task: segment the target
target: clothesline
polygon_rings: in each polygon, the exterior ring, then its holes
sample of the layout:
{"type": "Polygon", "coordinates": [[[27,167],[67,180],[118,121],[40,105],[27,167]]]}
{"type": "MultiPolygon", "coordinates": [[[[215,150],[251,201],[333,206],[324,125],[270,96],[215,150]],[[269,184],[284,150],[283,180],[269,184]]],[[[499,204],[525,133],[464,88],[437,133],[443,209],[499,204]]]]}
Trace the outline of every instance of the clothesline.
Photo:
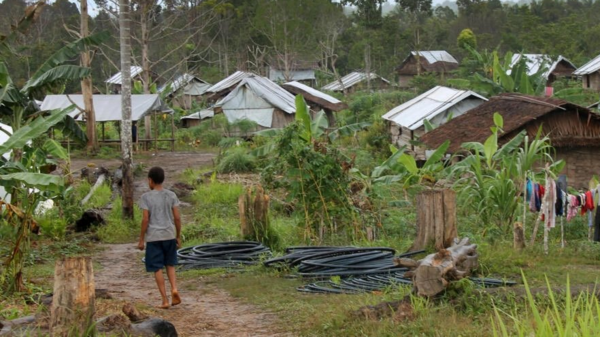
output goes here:
{"type": "Polygon", "coordinates": [[[562,175],[556,181],[550,177],[546,177],[545,186],[527,179],[526,192],[526,198],[531,212],[540,213],[541,219],[547,228],[554,228],[556,224],[556,217],[564,217],[568,223],[575,218],[578,214],[588,217],[588,228],[594,227],[594,241],[600,241],[600,184],[592,189],[576,194],[569,194],[567,187],[566,176],[562,175]],[[594,218],[593,213],[596,208],[596,214],[594,218]]]}

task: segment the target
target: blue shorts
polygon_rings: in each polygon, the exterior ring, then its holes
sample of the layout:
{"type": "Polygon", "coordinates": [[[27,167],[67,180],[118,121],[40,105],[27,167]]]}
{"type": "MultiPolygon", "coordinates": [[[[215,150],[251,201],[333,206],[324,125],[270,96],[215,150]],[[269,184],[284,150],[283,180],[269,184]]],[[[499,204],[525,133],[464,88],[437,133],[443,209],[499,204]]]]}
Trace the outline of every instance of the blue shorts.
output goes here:
{"type": "Polygon", "coordinates": [[[146,244],[145,263],[147,272],[155,272],[162,269],[166,266],[173,266],[177,265],[177,243],[175,239],[170,240],[147,242],[146,244]]]}

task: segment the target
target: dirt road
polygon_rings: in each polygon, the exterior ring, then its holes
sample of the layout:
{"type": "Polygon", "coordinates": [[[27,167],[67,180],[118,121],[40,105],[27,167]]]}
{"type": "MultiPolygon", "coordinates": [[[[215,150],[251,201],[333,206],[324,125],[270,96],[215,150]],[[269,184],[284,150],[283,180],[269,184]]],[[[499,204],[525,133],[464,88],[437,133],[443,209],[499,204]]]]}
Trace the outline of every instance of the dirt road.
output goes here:
{"type": "Polygon", "coordinates": [[[108,289],[110,293],[118,304],[113,307],[117,308],[128,301],[142,307],[149,308],[144,311],[154,317],[161,317],[174,324],[180,336],[289,336],[281,333],[275,325],[276,317],[272,314],[261,312],[255,307],[241,303],[226,292],[212,285],[206,285],[200,280],[185,280],[178,282],[179,291],[184,303],[166,310],[152,309],[161,302],[152,274],[144,272],[144,267],[141,261],[142,253],[135,248],[135,243],[130,244],[105,245],[103,251],[93,259],[103,267],[95,272],[96,287],[108,289]]]}
{"type": "MultiPolygon", "coordinates": [[[[95,273],[96,288],[108,289],[114,299],[100,304],[100,314],[109,314],[118,313],[121,306],[126,302],[131,302],[153,317],[161,317],[173,323],[181,336],[289,336],[278,332],[281,330],[275,326],[276,318],[273,314],[264,313],[252,306],[244,304],[230,296],[227,292],[213,285],[204,284],[201,279],[187,280],[179,280],[178,287],[183,301],[181,305],[165,310],[153,308],[161,302],[152,273],[146,273],[141,259],[144,254],[135,248],[135,243],[128,244],[102,245],[102,252],[94,256],[94,260],[102,266],[95,273]],[[102,304],[108,307],[103,313],[102,304]]],[[[156,155],[151,155],[133,161],[143,164],[146,169],[156,165],[164,168],[167,177],[166,186],[177,182],[181,172],[188,168],[211,165],[215,154],[192,152],[162,152],[156,155]]],[[[76,172],[91,163],[105,167],[112,171],[120,166],[120,159],[77,159],[72,161],[72,171],[76,172]]],[[[135,179],[135,200],[139,199],[142,193],[148,190],[146,177],[142,176],[135,179]]],[[[187,211],[182,209],[182,214],[185,218],[187,211]]]]}

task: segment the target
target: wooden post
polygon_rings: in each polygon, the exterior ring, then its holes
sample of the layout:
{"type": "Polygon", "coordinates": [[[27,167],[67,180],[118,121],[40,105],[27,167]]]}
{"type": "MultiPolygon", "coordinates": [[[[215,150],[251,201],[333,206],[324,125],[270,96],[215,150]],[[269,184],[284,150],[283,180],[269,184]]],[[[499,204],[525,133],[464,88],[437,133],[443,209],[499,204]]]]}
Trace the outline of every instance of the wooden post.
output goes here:
{"type": "Polygon", "coordinates": [[[84,336],[93,323],[93,316],[95,312],[95,288],[92,261],[90,257],[70,257],[57,260],[55,266],[55,270],[53,300],[51,311],[51,320],[50,325],[54,336],[61,335],[71,335],[84,336]]]}
{"type": "Polygon", "coordinates": [[[154,113],[154,134],[155,150],[155,154],[158,154],[158,130],[157,115],[158,114],[154,113]]]}
{"type": "Polygon", "coordinates": [[[417,236],[410,250],[420,250],[426,248],[429,244],[433,243],[438,250],[450,247],[457,236],[456,219],[456,196],[454,191],[450,190],[427,190],[417,194],[417,236]]]}
{"type": "Polygon", "coordinates": [[[171,151],[174,152],[175,150],[175,136],[174,131],[175,127],[174,118],[174,114],[175,113],[171,114],[171,151]]]}

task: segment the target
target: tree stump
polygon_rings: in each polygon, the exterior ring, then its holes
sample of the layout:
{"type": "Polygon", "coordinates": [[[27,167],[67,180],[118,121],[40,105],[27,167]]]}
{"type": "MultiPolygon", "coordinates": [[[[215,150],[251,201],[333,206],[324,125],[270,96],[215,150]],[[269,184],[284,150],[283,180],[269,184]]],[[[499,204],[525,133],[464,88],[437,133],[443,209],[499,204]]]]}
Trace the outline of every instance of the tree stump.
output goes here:
{"type": "Polygon", "coordinates": [[[450,190],[427,190],[417,194],[417,237],[409,251],[422,250],[432,243],[437,251],[451,246],[453,241],[457,237],[456,218],[456,195],[454,191],[450,190]]]}
{"type": "Polygon", "coordinates": [[[50,326],[55,336],[62,335],[74,335],[81,336],[85,335],[92,324],[92,320],[95,310],[95,289],[92,262],[90,257],[75,257],[73,258],[64,258],[56,261],[55,270],[53,299],[51,313],[51,319],[50,326]]]}
{"type": "Polygon", "coordinates": [[[514,225],[513,231],[514,247],[515,250],[519,251],[525,248],[525,241],[523,225],[521,223],[517,222],[514,225]]]}
{"type": "Polygon", "coordinates": [[[438,294],[446,288],[450,281],[458,280],[469,276],[472,270],[476,269],[478,266],[477,244],[470,244],[468,237],[463,239],[447,249],[442,249],[436,253],[427,256],[421,260],[417,261],[406,258],[395,258],[396,265],[406,267],[410,269],[404,276],[412,278],[414,287],[418,295],[430,297],[438,294]]]}

